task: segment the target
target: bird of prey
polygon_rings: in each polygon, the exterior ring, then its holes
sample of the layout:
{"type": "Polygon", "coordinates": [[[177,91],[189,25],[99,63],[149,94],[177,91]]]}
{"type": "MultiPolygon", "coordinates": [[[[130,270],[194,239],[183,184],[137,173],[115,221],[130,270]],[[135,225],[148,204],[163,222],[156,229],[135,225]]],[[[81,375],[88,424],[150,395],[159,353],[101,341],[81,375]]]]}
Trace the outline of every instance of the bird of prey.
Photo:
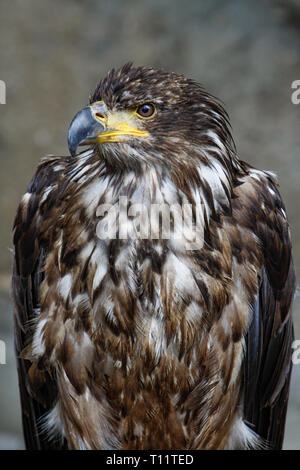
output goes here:
{"type": "Polygon", "coordinates": [[[293,340],[291,309],[295,286],[289,226],[275,174],[252,167],[238,158],[232,137],[228,116],[220,102],[194,81],[179,74],[128,64],[119,69],[113,69],[100,81],[87,106],[77,113],[70,125],[68,136],[70,155],[44,157],[19,205],[14,226],[13,296],[15,307],[15,339],[25,440],[27,449],[280,449],[283,439],[291,370],[291,344],[293,340]],[[191,245],[189,229],[174,237],[176,216],[185,205],[191,208],[191,227],[199,236],[191,245]],[[115,235],[108,230],[106,238],[99,229],[109,225],[110,208],[116,209],[115,235]],[[175,209],[169,217],[169,237],[163,233],[167,207],[175,209]],[[156,222],[147,216],[153,206],[163,207],[156,222]],[[128,201],[125,218],[121,217],[120,200],[128,201]],[[148,223],[154,230],[146,236],[138,236],[148,223]],[[142,206],[143,219],[135,208],[142,206]],[[79,152],[79,145],[88,146],[79,152]]]}

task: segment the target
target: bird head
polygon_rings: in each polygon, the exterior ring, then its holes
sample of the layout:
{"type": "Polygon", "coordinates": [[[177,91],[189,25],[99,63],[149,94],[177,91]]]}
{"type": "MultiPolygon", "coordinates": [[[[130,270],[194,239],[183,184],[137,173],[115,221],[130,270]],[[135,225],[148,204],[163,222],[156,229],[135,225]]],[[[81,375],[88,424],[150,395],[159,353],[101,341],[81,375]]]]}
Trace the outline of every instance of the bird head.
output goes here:
{"type": "Polygon", "coordinates": [[[74,158],[79,145],[93,145],[103,158],[110,161],[121,161],[125,164],[131,162],[171,163],[178,158],[185,160],[207,159],[206,149],[214,147],[231,157],[232,144],[227,115],[220,103],[211,95],[204,91],[202,87],[194,81],[181,75],[147,67],[134,67],[129,63],[121,68],[110,71],[106,77],[101,80],[90,99],[90,104],[77,113],[70,125],[68,139],[70,154],[74,158]]]}

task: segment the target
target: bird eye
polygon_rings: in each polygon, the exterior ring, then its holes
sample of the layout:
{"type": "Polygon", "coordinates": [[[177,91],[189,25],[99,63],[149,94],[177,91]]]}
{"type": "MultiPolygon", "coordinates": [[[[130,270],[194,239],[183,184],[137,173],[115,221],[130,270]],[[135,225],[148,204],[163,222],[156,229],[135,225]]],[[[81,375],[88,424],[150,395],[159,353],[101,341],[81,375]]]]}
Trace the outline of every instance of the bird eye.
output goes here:
{"type": "Polygon", "coordinates": [[[140,117],[145,118],[149,118],[153,116],[156,112],[156,110],[155,106],[151,103],[147,103],[140,105],[136,110],[136,112],[140,117]]]}

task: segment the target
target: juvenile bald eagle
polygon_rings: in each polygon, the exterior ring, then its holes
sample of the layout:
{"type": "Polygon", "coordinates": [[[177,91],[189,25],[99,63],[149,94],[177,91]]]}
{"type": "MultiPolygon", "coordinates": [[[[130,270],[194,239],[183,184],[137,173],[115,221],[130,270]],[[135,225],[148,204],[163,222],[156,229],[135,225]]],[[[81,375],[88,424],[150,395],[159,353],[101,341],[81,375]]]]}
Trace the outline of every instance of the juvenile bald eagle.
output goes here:
{"type": "Polygon", "coordinates": [[[99,83],[87,106],[74,117],[69,130],[70,157],[44,157],[20,204],[14,224],[15,255],[13,276],[16,346],[25,441],[28,449],[217,449],[282,448],[291,368],[292,319],[290,311],[295,285],[289,227],[274,174],[256,169],[238,159],[231,135],[227,114],[217,100],[192,80],[176,74],[128,64],[118,70],[113,70],[99,83]],[[161,228],[165,207],[176,207],[179,211],[186,204],[192,208],[192,229],[198,216],[202,232],[191,250],[187,244],[188,234],[184,230],[181,237],[174,237],[175,213],[170,216],[170,237],[163,236],[161,228]],[[108,223],[108,211],[99,215],[99,208],[118,208],[121,197],[128,199],[127,236],[121,236],[125,224],[118,211],[116,236],[99,237],[99,224],[108,223]],[[145,210],[164,204],[158,227],[147,237],[132,236],[142,228],[136,225],[138,214],[129,210],[138,203],[145,210]],[[78,145],[89,145],[89,150],[77,153],[78,145]]]}

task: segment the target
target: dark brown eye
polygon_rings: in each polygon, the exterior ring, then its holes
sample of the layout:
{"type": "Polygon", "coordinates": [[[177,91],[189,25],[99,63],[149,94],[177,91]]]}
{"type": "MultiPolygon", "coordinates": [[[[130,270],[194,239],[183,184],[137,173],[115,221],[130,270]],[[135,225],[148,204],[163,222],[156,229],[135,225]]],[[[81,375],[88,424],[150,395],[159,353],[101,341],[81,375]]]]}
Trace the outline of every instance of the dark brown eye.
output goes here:
{"type": "Polygon", "coordinates": [[[148,103],[138,106],[136,112],[140,117],[145,118],[149,118],[153,116],[155,114],[156,110],[155,106],[151,103],[148,103]]]}

